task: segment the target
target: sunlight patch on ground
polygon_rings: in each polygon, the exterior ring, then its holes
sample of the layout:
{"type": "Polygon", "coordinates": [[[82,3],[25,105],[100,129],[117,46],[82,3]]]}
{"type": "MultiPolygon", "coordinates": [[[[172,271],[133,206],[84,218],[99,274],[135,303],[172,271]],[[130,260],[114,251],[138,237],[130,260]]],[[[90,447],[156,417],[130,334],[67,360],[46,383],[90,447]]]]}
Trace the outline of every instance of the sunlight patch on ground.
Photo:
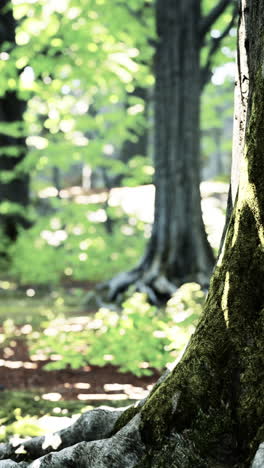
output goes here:
{"type": "Polygon", "coordinates": [[[97,393],[98,394],[78,394],[77,397],[80,401],[108,401],[106,400],[113,401],[128,400],[129,398],[127,395],[123,394],[104,394],[106,393],[101,394],[97,393]]]}
{"type": "Polygon", "coordinates": [[[39,190],[38,196],[43,199],[47,198],[56,197],[58,196],[58,190],[54,187],[48,187],[44,189],[40,191],[39,190]]]}
{"type": "Polygon", "coordinates": [[[129,399],[136,400],[145,398],[148,395],[149,391],[152,387],[152,385],[149,385],[147,390],[145,390],[141,387],[136,387],[130,384],[121,384],[116,383],[112,384],[105,384],[103,389],[107,392],[122,391],[127,395],[129,399]]]}
{"type": "Polygon", "coordinates": [[[38,367],[36,363],[28,362],[24,362],[23,365],[24,368],[27,369],[37,369],[37,367],[38,367]]]}
{"type": "Polygon", "coordinates": [[[16,361],[0,359],[0,367],[6,367],[11,369],[15,369],[22,368],[22,367],[26,369],[35,369],[37,368],[37,364],[30,362],[16,361]]]}
{"type": "Polygon", "coordinates": [[[35,296],[36,293],[34,289],[33,288],[29,288],[28,290],[27,288],[26,294],[28,297],[32,297],[35,296]]]}
{"type": "Polygon", "coordinates": [[[31,324],[25,324],[20,330],[22,334],[27,334],[31,333],[33,329],[31,324]]]}
{"type": "Polygon", "coordinates": [[[56,392],[51,392],[53,393],[47,393],[42,395],[42,399],[51,401],[55,402],[53,401],[59,401],[62,397],[62,395],[61,394],[56,392]]]}
{"type": "MultiPolygon", "coordinates": [[[[91,394],[93,393],[82,393],[78,394],[77,398],[84,401],[95,400],[103,401],[106,400],[140,400],[146,397],[153,386],[148,384],[147,390],[141,387],[137,387],[133,385],[129,384],[109,383],[104,385],[104,389],[105,393],[91,394]]],[[[66,382],[63,386],[68,389],[87,390],[91,388],[91,384],[84,382],[78,382],[73,384],[66,382]]]]}
{"type": "Polygon", "coordinates": [[[57,434],[48,434],[47,436],[46,434],[44,441],[42,445],[42,449],[44,450],[48,448],[48,447],[52,447],[55,451],[60,446],[62,442],[61,437],[57,434]]]}
{"type": "Polygon", "coordinates": [[[0,359],[0,366],[7,367],[12,369],[16,369],[22,367],[24,363],[21,361],[12,361],[0,359]]]}
{"type": "Polygon", "coordinates": [[[19,437],[21,436],[15,435],[13,436],[9,439],[9,443],[15,447],[19,445],[21,444],[19,443],[21,443],[26,439],[19,437]]]}
{"type": "Polygon", "coordinates": [[[40,351],[35,354],[30,356],[31,360],[34,361],[46,361],[48,358],[48,356],[42,352],[40,351]]]}
{"type": "Polygon", "coordinates": [[[52,427],[53,432],[58,431],[67,427],[74,423],[74,422],[78,417],[80,415],[72,416],[74,417],[58,416],[50,416],[46,415],[38,419],[38,425],[46,432],[50,431],[52,427]]]}
{"type": "Polygon", "coordinates": [[[90,388],[92,386],[88,383],[83,382],[79,382],[74,384],[73,383],[73,388],[84,390],[86,390],[90,388]]]}

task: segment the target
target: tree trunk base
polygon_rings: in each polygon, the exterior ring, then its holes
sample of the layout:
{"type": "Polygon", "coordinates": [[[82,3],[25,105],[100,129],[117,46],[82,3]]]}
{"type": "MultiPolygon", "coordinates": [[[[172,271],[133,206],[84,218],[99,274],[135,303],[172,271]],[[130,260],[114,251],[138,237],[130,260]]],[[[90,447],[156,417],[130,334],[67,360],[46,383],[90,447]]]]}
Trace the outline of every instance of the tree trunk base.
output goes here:
{"type": "Polygon", "coordinates": [[[109,281],[101,284],[97,287],[100,297],[98,300],[98,305],[105,305],[105,303],[114,302],[112,303],[122,304],[126,291],[130,291],[131,295],[135,292],[140,292],[145,294],[151,304],[158,306],[164,305],[182,284],[189,282],[197,282],[203,289],[207,291],[209,284],[209,279],[204,273],[199,273],[179,279],[171,279],[165,272],[165,274],[160,270],[156,271],[152,271],[152,269],[145,268],[144,264],[130,271],[121,273],[116,276],[109,281]]]}
{"type": "MultiPolygon", "coordinates": [[[[168,468],[168,465],[172,468],[262,468],[264,460],[264,443],[260,445],[252,464],[242,462],[237,464],[229,453],[225,461],[202,456],[192,441],[193,431],[185,430],[178,434],[174,429],[167,432],[159,445],[153,446],[144,435],[143,424],[145,403],[147,403],[159,388],[166,383],[166,379],[171,373],[167,372],[158,382],[147,399],[125,410],[109,411],[102,409],[93,410],[84,414],[71,426],[56,433],[27,440],[14,447],[10,444],[0,444],[0,468],[64,468],[68,467],[89,468],[168,468]]],[[[178,411],[179,393],[170,409],[174,413],[178,411]]],[[[205,433],[200,436],[205,437],[205,433]]]]}
{"type": "Polygon", "coordinates": [[[150,302],[151,303],[158,306],[163,304],[177,291],[177,286],[165,276],[162,274],[157,274],[153,275],[145,273],[143,268],[135,268],[137,269],[122,273],[111,279],[110,281],[99,286],[99,290],[106,290],[106,300],[113,302],[122,303],[125,291],[130,290],[132,294],[134,292],[140,292],[145,294],[150,302]]]}

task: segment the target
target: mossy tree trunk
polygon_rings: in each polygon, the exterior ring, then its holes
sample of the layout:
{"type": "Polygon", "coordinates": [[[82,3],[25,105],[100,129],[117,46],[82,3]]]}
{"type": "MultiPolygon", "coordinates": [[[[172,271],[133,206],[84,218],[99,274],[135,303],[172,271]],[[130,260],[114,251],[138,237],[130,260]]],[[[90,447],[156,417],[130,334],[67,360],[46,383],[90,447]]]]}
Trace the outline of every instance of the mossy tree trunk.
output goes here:
{"type": "MultiPolygon", "coordinates": [[[[189,468],[221,467],[258,468],[264,466],[263,442],[264,438],[263,370],[264,320],[264,196],[263,185],[264,163],[264,74],[263,70],[264,30],[264,8],[259,0],[241,0],[239,38],[239,70],[237,82],[237,126],[236,151],[239,158],[239,181],[234,194],[236,198],[223,249],[214,272],[202,317],[182,359],[170,373],[164,375],[154,388],[148,398],[135,407],[131,407],[122,413],[103,413],[98,410],[85,414],[79,423],[56,436],[57,450],[68,446],[63,450],[45,455],[53,447],[43,448],[44,439],[37,438],[24,443],[25,455],[14,454],[14,448],[7,444],[0,447],[2,459],[11,457],[16,461],[20,456],[31,459],[43,455],[38,461],[38,468],[82,467],[87,468],[189,468]]],[[[1,461],[0,467],[35,467],[33,463],[23,461],[19,465],[14,461],[1,461]]]]}
{"type": "MultiPolygon", "coordinates": [[[[0,172],[11,176],[11,180],[0,182],[0,203],[7,202],[14,203],[14,210],[4,210],[0,216],[0,223],[4,233],[12,242],[16,239],[19,226],[27,227],[29,223],[26,218],[24,211],[29,202],[29,176],[24,173],[18,173],[17,168],[26,156],[26,147],[25,138],[12,136],[4,133],[0,133],[0,172]]],[[[0,123],[10,124],[19,123],[23,127],[23,115],[27,104],[19,97],[16,91],[7,89],[0,98],[0,123]]],[[[15,40],[15,32],[16,26],[12,11],[12,7],[9,0],[2,0],[1,4],[0,21],[0,46],[4,43],[8,42],[10,51],[16,45],[15,40]]]]}
{"type": "Polygon", "coordinates": [[[154,102],[155,106],[154,118],[155,122],[154,160],[155,172],[155,201],[154,220],[151,237],[146,248],[146,253],[136,268],[127,273],[123,273],[112,279],[108,284],[110,301],[115,299],[118,294],[133,284],[137,290],[144,291],[155,304],[161,299],[167,299],[179,285],[187,281],[195,281],[206,287],[214,264],[214,257],[206,235],[201,208],[200,185],[200,124],[199,120],[201,91],[205,83],[210,79],[212,57],[219,47],[224,36],[228,33],[234,22],[235,14],[219,38],[213,40],[209,49],[207,61],[204,66],[200,66],[200,54],[203,47],[205,37],[218,17],[233,0],[220,0],[206,17],[202,17],[200,1],[192,0],[157,0],[156,5],[157,43],[154,68],[155,80],[154,102]]]}

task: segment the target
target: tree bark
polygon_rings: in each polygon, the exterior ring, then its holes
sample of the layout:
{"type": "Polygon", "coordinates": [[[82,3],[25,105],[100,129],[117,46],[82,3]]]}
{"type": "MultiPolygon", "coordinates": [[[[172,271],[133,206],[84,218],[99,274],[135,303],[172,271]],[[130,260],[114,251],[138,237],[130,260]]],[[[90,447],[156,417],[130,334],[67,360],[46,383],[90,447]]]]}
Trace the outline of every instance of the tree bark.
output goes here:
{"type": "Polygon", "coordinates": [[[154,219],[151,238],[144,257],[138,266],[133,271],[115,278],[109,283],[110,299],[114,299],[118,293],[127,287],[131,282],[135,282],[138,289],[149,291],[150,299],[157,303],[158,296],[168,296],[181,284],[187,281],[197,281],[203,286],[207,285],[214,263],[213,253],[207,239],[201,211],[200,182],[200,125],[199,121],[201,88],[200,83],[201,74],[200,61],[201,40],[200,33],[200,2],[192,0],[158,0],[156,7],[156,18],[158,38],[155,60],[155,75],[156,79],[154,100],[155,104],[155,130],[154,159],[155,173],[154,184],[156,189],[154,219]]]}
{"type": "MultiPolygon", "coordinates": [[[[1,214],[0,221],[5,235],[12,241],[16,239],[19,226],[27,227],[29,224],[23,212],[29,201],[29,176],[23,173],[14,175],[11,181],[5,183],[1,180],[0,187],[0,203],[5,201],[15,203],[21,207],[20,213],[11,213],[1,214]]],[[[26,145],[24,137],[14,137],[0,134],[0,146],[1,150],[0,163],[0,172],[4,171],[12,175],[18,166],[26,156],[26,145]],[[8,156],[8,150],[12,147],[16,147],[19,153],[15,156],[8,156]],[[4,149],[6,149],[6,155],[4,149]]],[[[19,122],[23,124],[23,115],[26,107],[26,103],[20,99],[16,91],[6,91],[4,95],[0,98],[0,122],[9,123],[19,122]]],[[[15,22],[9,0],[3,0],[1,4],[0,31],[0,45],[7,41],[10,43],[10,51],[15,45],[15,22]]]]}
{"type": "MultiPolygon", "coordinates": [[[[98,423],[91,443],[91,431],[82,435],[85,440],[62,450],[44,455],[43,443],[37,454],[44,456],[34,463],[30,456],[15,454],[15,449],[8,444],[0,446],[1,467],[39,467],[60,468],[64,467],[97,468],[193,468],[228,468],[258,468],[263,466],[264,416],[263,393],[264,295],[264,208],[263,176],[264,170],[264,84],[263,61],[264,37],[263,33],[264,15],[263,4],[258,0],[241,0],[239,40],[240,67],[236,86],[240,102],[237,118],[240,122],[238,144],[235,149],[240,158],[239,180],[236,200],[227,232],[224,246],[213,275],[203,315],[181,361],[172,371],[161,378],[145,401],[111,418],[107,416],[98,422],[104,426],[104,438],[98,441],[98,423]],[[249,84],[244,88],[245,81],[249,84]]],[[[33,439],[24,443],[26,447],[35,443],[33,439]]],[[[76,441],[76,435],[67,441],[76,441]]]]}
{"type": "Polygon", "coordinates": [[[155,74],[156,78],[155,99],[155,125],[156,129],[155,138],[155,179],[154,183],[156,188],[155,213],[153,232],[146,261],[151,264],[152,269],[158,268],[170,280],[183,282],[189,279],[199,280],[199,275],[203,275],[204,282],[211,271],[213,263],[213,256],[206,237],[201,211],[200,198],[199,129],[200,95],[199,79],[193,79],[199,75],[199,56],[200,52],[199,31],[197,20],[200,16],[199,2],[187,1],[173,2],[168,0],[157,3],[157,20],[159,41],[156,56],[155,74]]]}

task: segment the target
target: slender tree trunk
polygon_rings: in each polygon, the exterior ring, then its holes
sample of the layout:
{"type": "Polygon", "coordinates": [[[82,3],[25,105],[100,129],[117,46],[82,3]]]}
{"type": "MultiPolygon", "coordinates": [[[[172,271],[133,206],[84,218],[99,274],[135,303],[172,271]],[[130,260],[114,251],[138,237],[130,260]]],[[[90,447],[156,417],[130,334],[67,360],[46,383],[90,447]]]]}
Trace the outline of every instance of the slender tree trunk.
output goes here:
{"type": "MultiPolygon", "coordinates": [[[[20,174],[14,177],[8,183],[0,182],[0,202],[11,202],[17,204],[20,208],[19,213],[11,213],[1,214],[1,223],[4,232],[11,241],[15,240],[17,236],[19,226],[28,227],[29,223],[24,215],[23,210],[29,203],[29,176],[24,174],[20,174]]],[[[12,175],[16,169],[19,163],[21,163],[26,155],[26,147],[24,138],[16,138],[4,135],[0,135],[0,148],[6,147],[7,151],[12,146],[19,148],[19,155],[14,157],[2,155],[0,157],[0,171],[6,171],[12,175]]],[[[21,121],[23,117],[24,103],[19,100],[15,93],[6,93],[5,97],[0,99],[0,119],[5,123],[21,121]]]]}
{"type": "MultiPolygon", "coordinates": [[[[23,211],[29,202],[29,176],[24,174],[19,174],[12,178],[10,182],[4,183],[3,180],[0,184],[0,202],[11,202],[15,203],[21,207],[20,212],[1,214],[0,221],[4,232],[10,240],[14,241],[17,235],[19,226],[27,227],[29,224],[24,215],[23,211]]],[[[24,136],[18,138],[0,134],[0,146],[1,150],[0,161],[0,171],[7,171],[11,176],[26,155],[26,145],[24,136]],[[18,154],[15,156],[7,156],[11,147],[16,147],[18,154]]],[[[0,122],[6,123],[23,122],[23,115],[26,106],[25,102],[21,100],[15,91],[7,91],[0,99],[0,122]]],[[[15,45],[15,22],[9,0],[3,0],[1,4],[0,29],[0,45],[6,41],[10,42],[10,49],[15,45]]]]}

